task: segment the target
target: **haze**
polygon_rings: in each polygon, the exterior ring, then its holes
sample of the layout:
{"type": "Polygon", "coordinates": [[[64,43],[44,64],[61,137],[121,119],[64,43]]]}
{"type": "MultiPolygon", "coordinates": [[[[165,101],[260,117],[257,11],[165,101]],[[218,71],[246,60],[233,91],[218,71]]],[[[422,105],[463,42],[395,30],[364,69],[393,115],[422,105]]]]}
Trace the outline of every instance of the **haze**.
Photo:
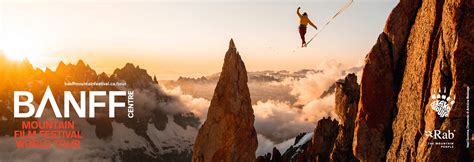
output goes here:
{"type": "MultiPolygon", "coordinates": [[[[36,67],[43,68],[48,67],[54,69],[60,60],[75,63],[78,59],[82,59],[98,71],[110,73],[116,68],[124,66],[128,61],[147,69],[150,74],[162,79],[175,79],[179,76],[194,76],[208,75],[220,71],[224,55],[227,49],[230,38],[234,38],[236,45],[246,64],[248,71],[267,70],[289,70],[294,71],[305,68],[313,68],[327,60],[335,60],[347,65],[360,64],[382,30],[387,16],[398,1],[354,1],[351,6],[327,26],[306,49],[297,48],[301,43],[297,32],[298,18],[295,13],[298,6],[308,13],[311,19],[320,27],[348,1],[343,0],[329,1],[239,1],[220,0],[212,1],[104,1],[0,1],[0,46],[9,57],[28,58],[36,67]]],[[[315,34],[315,29],[308,28],[307,40],[315,34]]]]}

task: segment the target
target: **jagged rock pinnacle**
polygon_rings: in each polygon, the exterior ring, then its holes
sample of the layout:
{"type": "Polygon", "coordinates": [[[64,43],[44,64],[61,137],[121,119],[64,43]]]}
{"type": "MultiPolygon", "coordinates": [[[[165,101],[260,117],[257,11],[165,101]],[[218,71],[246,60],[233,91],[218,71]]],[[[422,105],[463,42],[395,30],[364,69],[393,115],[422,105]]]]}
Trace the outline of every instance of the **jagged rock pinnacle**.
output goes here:
{"type": "Polygon", "coordinates": [[[86,66],[83,60],[81,59],[79,59],[76,65],[76,66],[81,67],[86,67],[86,66]]]}
{"type": "Polygon", "coordinates": [[[255,118],[252,110],[250,95],[247,83],[247,74],[244,63],[236,49],[232,39],[231,39],[228,50],[225,56],[221,74],[210,105],[206,121],[200,129],[193,148],[193,162],[224,161],[255,161],[255,153],[257,146],[257,140],[255,128],[253,127],[255,118]]]}
{"type": "Polygon", "coordinates": [[[236,47],[232,38],[231,39],[229,43],[229,49],[236,49],[236,47]]]}

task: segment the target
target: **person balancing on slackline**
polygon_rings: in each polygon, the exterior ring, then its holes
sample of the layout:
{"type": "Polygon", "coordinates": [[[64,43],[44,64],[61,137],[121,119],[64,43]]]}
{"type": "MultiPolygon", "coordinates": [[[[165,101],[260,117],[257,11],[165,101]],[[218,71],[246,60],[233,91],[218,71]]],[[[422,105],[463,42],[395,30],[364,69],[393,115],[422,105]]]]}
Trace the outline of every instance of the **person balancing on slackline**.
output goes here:
{"type": "Polygon", "coordinates": [[[300,19],[299,32],[302,42],[302,47],[306,47],[307,45],[306,41],[305,40],[305,36],[308,23],[309,24],[315,28],[316,30],[318,29],[311,21],[308,17],[308,15],[305,11],[302,15],[300,12],[300,8],[302,7],[298,7],[297,11],[297,15],[298,15],[300,19]]]}

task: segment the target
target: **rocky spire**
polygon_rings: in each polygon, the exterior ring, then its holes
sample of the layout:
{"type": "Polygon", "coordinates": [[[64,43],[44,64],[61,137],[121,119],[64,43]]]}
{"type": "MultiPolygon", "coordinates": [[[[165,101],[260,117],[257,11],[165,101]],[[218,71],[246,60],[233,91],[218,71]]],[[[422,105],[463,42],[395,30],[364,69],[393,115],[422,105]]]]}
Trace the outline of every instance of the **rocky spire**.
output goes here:
{"type": "Polygon", "coordinates": [[[327,117],[329,118],[324,118],[318,121],[316,128],[314,130],[314,135],[312,139],[312,148],[309,149],[316,155],[314,155],[316,160],[314,161],[329,161],[330,156],[331,152],[333,149],[334,143],[337,136],[338,128],[338,123],[335,119],[331,120],[331,118],[327,117]]]}
{"type": "Polygon", "coordinates": [[[357,76],[352,73],[346,76],[345,79],[336,83],[335,101],[335,111],[339,118],[341,122],[339,126],[338,134],[331,154],[330,161],[357,161],[352,152],[352,145],[354,129],[355,122],[355,118],[356,118],[359,100],[359,86],[357,83],[357,76]]]}
{"type": "Polygon", "coordinates": [[[229,49],[236,49],[236,47],[233,41],[233,39],[231,39],[229,43],[229,49]]]}
{"type": "Polygon", "coordinates": [[[255,118],[253,112],[249,91],[247,84],[247,72],[244,64],[238,52],[232,39],[230,39],[229,48],[226,54],[221,74],[210,105],[206,121],[200,129],[194,145],[192,161],[196,162],[221,161],[255,161],[255,153],[257,146],[257,138],[255,128],[253,127],[255,118]]]}

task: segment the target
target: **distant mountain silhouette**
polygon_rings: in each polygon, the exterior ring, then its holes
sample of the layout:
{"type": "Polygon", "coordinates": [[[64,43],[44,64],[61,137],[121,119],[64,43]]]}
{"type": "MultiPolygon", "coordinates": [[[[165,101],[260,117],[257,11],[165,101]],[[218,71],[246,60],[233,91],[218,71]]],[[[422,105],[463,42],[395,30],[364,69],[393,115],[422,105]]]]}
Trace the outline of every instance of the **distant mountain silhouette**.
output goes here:
{"type": "MultiPolygon", "coordinates": [[[[44,120],[31,118],[25,119],[13,119],[13,107],[12,103],[13,91],[28,90],[34,94],[36,103],[38,103],[47,86],[51,88],[61,110],[63,104],[61,100],[63,91],[72,91],[77,98],[79,91],[104,90],[135,90],[135,115],[134,119],[128,119],[126,109],[116,109],[116,118],[108,118],[108,109],[96,109],[96,118],[80,119],[73,112],[71,118],[83,128],[93,127],[93,132],[96,136],[88,136],[83,139],[84,143],[98,139],[105,141],[106,145],[90,143],[83,146],[104,151],[102,156],[109,159],[117,159],[123,161],[147,161],[151,160],[162,161],[190,161],[192,145],[200,123],[199,118],[195,117],[193,113],[187,112],[170,113],[178,110],[169,111],[170,107],[162,106],[168,103],[178,103],[177,99],[162,92],[158,85],[146,71],[128,62],[123,68],[118,68],[110,75],[103,73],[99,74],[83,61],[79,60],[76,64],[60,62],[54,71],[48,68],[44,70],[34,69],[28,60],[20,62],[9,61],[0,53],[0,110],[0,118],[5,119],[0,121],[0,136],[11,137],[13,130],[21,128],[21,120],[44,120]],[[119,82],[126,83],[126,86],[64,86],[71,82],[81,83],[86,82],[119,82]],[[121,140],[123,135],[116,132],[134,132],[121,140]]],[[[117,99],[126,102],[125,98],[117,99]]],[[[45,111],[52,111],[47,107],[45,111]]]]}

